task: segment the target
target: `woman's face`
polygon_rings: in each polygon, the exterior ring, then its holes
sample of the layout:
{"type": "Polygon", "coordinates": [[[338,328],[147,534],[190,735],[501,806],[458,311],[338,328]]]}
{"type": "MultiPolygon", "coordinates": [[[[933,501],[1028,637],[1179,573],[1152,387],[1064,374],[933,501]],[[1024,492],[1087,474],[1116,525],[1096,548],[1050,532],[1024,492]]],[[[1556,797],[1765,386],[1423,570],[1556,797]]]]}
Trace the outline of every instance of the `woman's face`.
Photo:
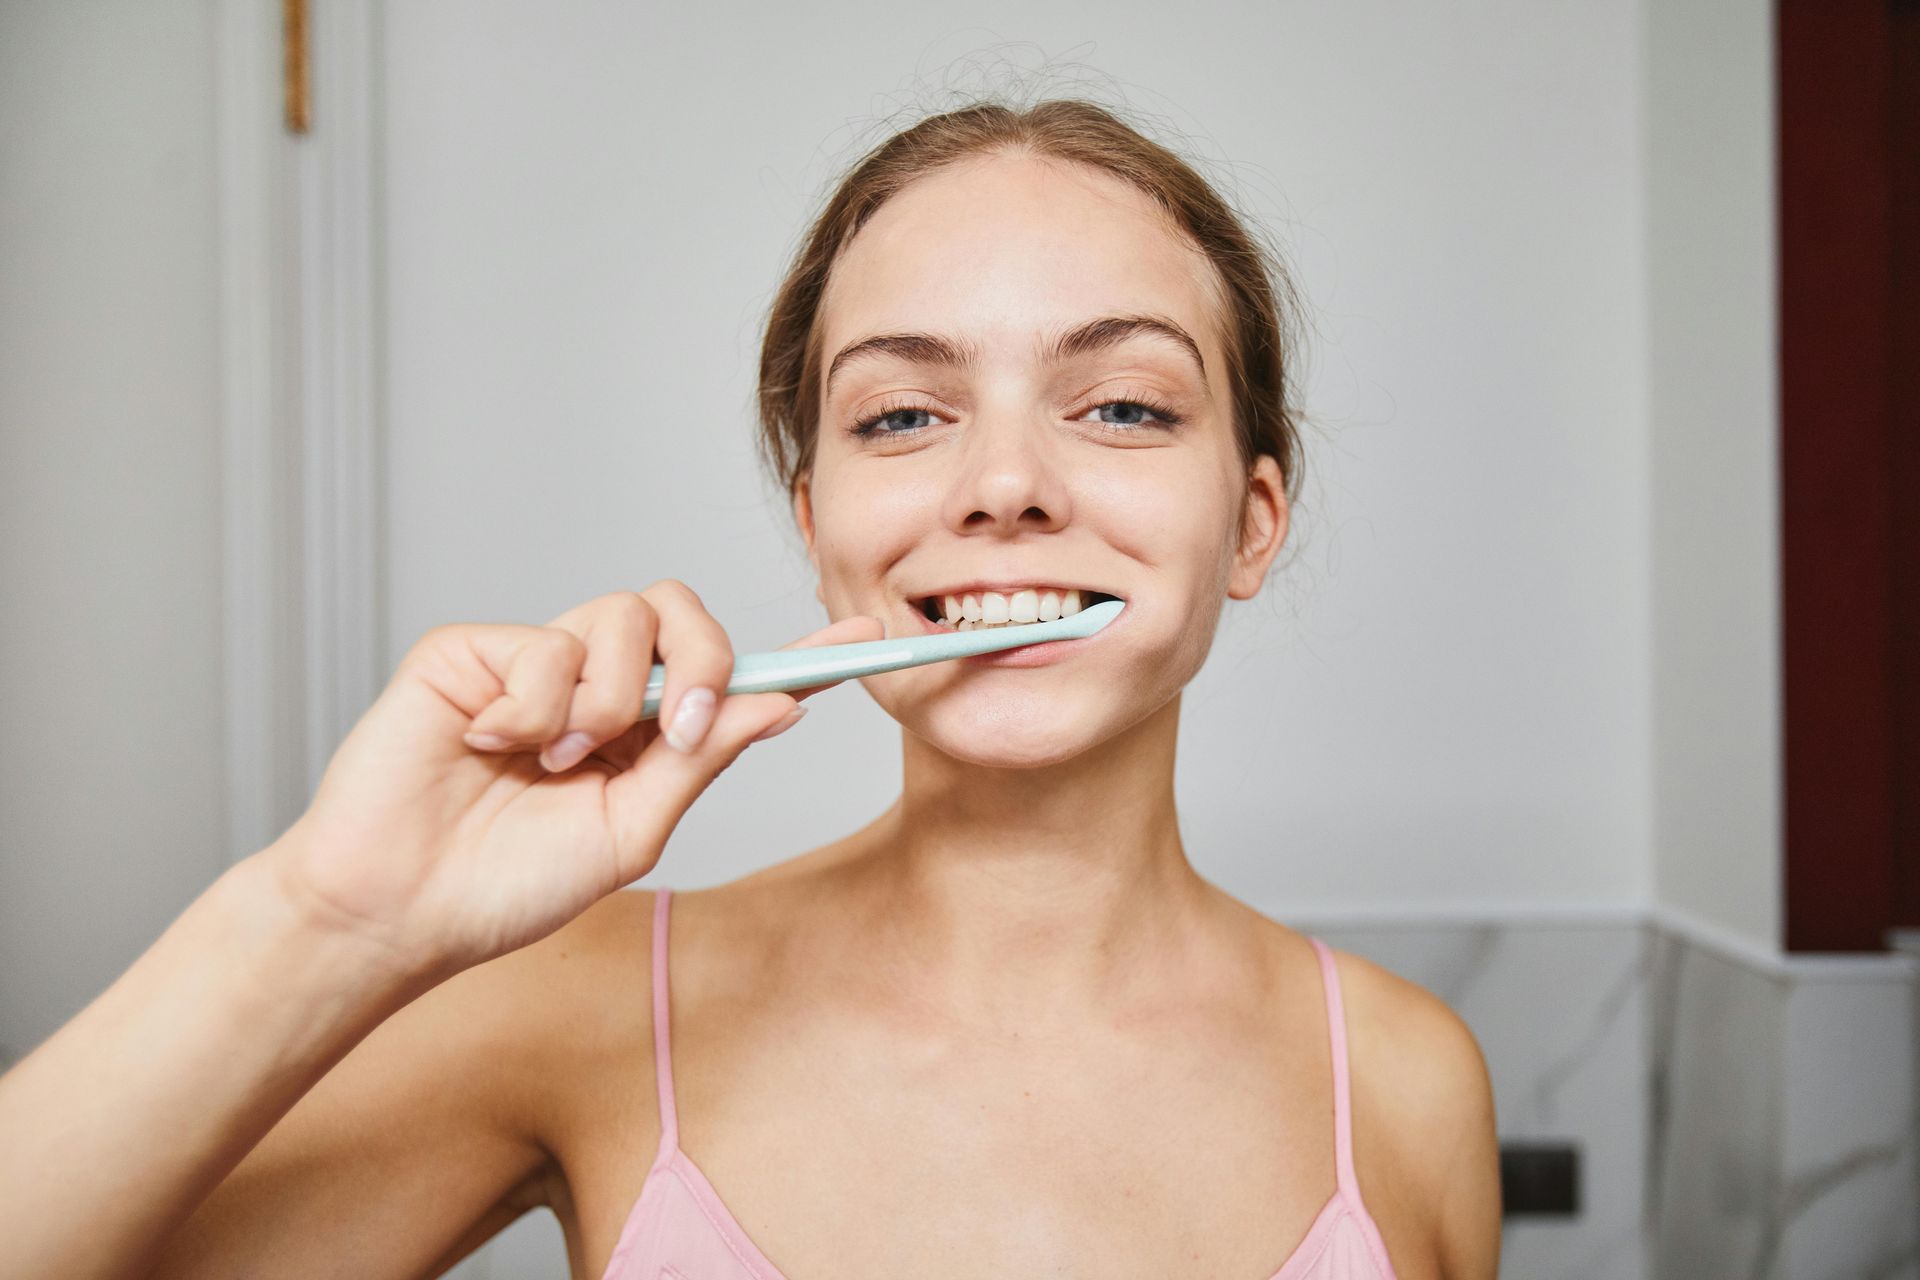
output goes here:
{"type": "Polygon", "coordinates": [[[821,310],[824,385],[814,463],[794,502],[830,616],[876,615],[891,637],[945,628],[922,612],[928,600],[998,593],[1018,610],[1020,591],[1100,593],[1126,602],[1119,617],[1092,637],[894,672],[863,681],[874,698],[905,727],[958,759],[1007,766],[1061,761],[1133,725],[1170,701],[1203,664],[1225,599],[1253,596],[1285,534],[1287,510],[1277,465],[1263,456],[1250,479],[1235,450],[1217,280],[1210,264],[1136,189],[1095,169],[1003,154],[963,163],[918,180],[881,207],[835,262],[821,310]],[[1245,534],[1236,517],[1247,494],[1245,534]]]}

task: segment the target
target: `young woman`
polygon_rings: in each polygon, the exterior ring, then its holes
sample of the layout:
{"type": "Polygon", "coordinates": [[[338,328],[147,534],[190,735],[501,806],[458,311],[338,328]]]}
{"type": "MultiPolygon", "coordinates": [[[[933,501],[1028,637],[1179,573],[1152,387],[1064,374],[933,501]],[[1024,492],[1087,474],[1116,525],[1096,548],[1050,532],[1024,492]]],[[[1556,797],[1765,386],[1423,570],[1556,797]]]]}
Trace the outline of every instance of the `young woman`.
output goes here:
{"type": "MultiPolygon", "coordinates": [[[[792,1280],[1022,1276],[1484,1279],[1496,1274],[1500,1210],[1493,1105],[1482,1054],[1461,1019],[1423,989],[1262,916],[1199,877],[1182,849],[1172,783],[1181,691],[1206,656],[1224,601],[1256,595],[1285,537],[1300,453],[1287,401],[1286,282],[1224,202],[1182,161],[1094,105],[1055,100],[1021,112],[988,103],[928,119],[877,147],[834,192],[777,298],[765,338],[760,386],[765,453],[789,493],[832,624],[801,645],[1015,619],[1117,596],[1125,610],[1096,636],[892,673],[864,684],[904,731],[902,794],[865,829],[729,885],[693,893],[615,892],[650,873],[679,817],[739,751],[794,724],[802,707],[786,694],[723,696],[732,648],[691,589],[672,580],[597,598],[541,626],[447,625],[422,637],[333,759],[308,811],[282,838],[219,878],[112,987],[0,1081],[0,1275],[409,1277],[439,1273],[530,1207],[550,1205],[563,1223],[575,1277],[792,1280]],[[656,658],[669,670],[661,721],[638,721],[642,680],[656,658]]],[[[1274,856],[1308,858],[1275,814],[1274,856]]]]}

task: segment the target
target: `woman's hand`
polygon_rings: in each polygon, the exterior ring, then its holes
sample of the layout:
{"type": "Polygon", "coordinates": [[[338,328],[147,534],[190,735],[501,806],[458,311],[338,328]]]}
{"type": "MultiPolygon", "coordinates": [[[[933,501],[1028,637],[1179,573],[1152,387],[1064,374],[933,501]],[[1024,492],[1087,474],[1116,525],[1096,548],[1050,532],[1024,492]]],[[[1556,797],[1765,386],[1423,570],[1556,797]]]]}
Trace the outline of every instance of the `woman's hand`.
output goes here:
{"type": "MultiPolygon", "coordinates": [[[[392,964],[411,974],[449,974],[536,941],[655,867],[669,834],[696,797],[749,743],[782,731],[802,714],[796,700],[817,691],[725,696],[734,656],[728,637],[690,588],[668,579],[639,592],[610,593],[564,613],[546,626],[459,624],[432,629],[404,657],[390,683],[337,749],[307,811],[263,857],[271,857],[288,897],[329,925],[369,941],[392,964]],[[659,720],[639,720],[645,683],[656,659],[667,671],[659,720]]],[[[794,642],[789,648],[880,638],[884,628],[876,619],[855,616],[794,642]]]]}

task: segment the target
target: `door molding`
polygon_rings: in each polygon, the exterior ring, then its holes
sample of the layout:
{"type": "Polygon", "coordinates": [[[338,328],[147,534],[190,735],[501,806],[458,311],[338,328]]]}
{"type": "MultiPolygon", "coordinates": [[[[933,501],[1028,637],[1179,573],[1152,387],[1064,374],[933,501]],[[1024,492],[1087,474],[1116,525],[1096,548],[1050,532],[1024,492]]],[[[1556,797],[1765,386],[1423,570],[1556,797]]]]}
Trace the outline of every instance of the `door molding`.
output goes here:
{"type": "Polygon", "coordinates": [[[282,35],[276,9],[250,0],[221,0],[216,17],[216,114],[220,248],[220,330],[228,861],[244,857],[269,843],[303,812],[332,752],[384,684],[381,320],[377,25],[370,0],[312,0],[313,126],[304,136],[286,132],[282,109],[282,35]]]}

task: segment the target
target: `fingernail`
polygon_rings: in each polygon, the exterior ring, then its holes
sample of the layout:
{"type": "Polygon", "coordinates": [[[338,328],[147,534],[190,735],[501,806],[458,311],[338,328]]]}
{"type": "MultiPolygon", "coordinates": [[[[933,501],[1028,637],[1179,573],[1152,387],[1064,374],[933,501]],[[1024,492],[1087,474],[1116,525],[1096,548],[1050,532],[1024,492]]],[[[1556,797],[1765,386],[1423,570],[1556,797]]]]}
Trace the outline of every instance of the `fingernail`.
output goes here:
{"type": "Polygon", "coordinates": [[[577,731],[568,734],[549,746],[540,758],[543,766],[551,772],[560,772],[572,767],[587,755],[592,746],[592,739],[587,733],[577,731]]]}
{"type": "Polygon", "coordinates": [[[714,718],[715,696],[712,690],[704,687],[694,687],[683,694],[671,722],[664,731],[665,738],[672,747],[684,754],[691,754],[704,738],[714,718]]]}
{"type": "Polygon", "coordinates": [[[775,737],[797,723],[809,709],[804,703],[797,706],[782,719],[762,732],[750,741],[750,745],[775,737]]]}
{"type": "Polygon", "coordinates": [[[471,732],[464,735],[464,739],[468,744],[476,749],[489,751],[500,750],[509,745],[507,739],[501,735],[495,733],[479,732],[471,732]]]}

